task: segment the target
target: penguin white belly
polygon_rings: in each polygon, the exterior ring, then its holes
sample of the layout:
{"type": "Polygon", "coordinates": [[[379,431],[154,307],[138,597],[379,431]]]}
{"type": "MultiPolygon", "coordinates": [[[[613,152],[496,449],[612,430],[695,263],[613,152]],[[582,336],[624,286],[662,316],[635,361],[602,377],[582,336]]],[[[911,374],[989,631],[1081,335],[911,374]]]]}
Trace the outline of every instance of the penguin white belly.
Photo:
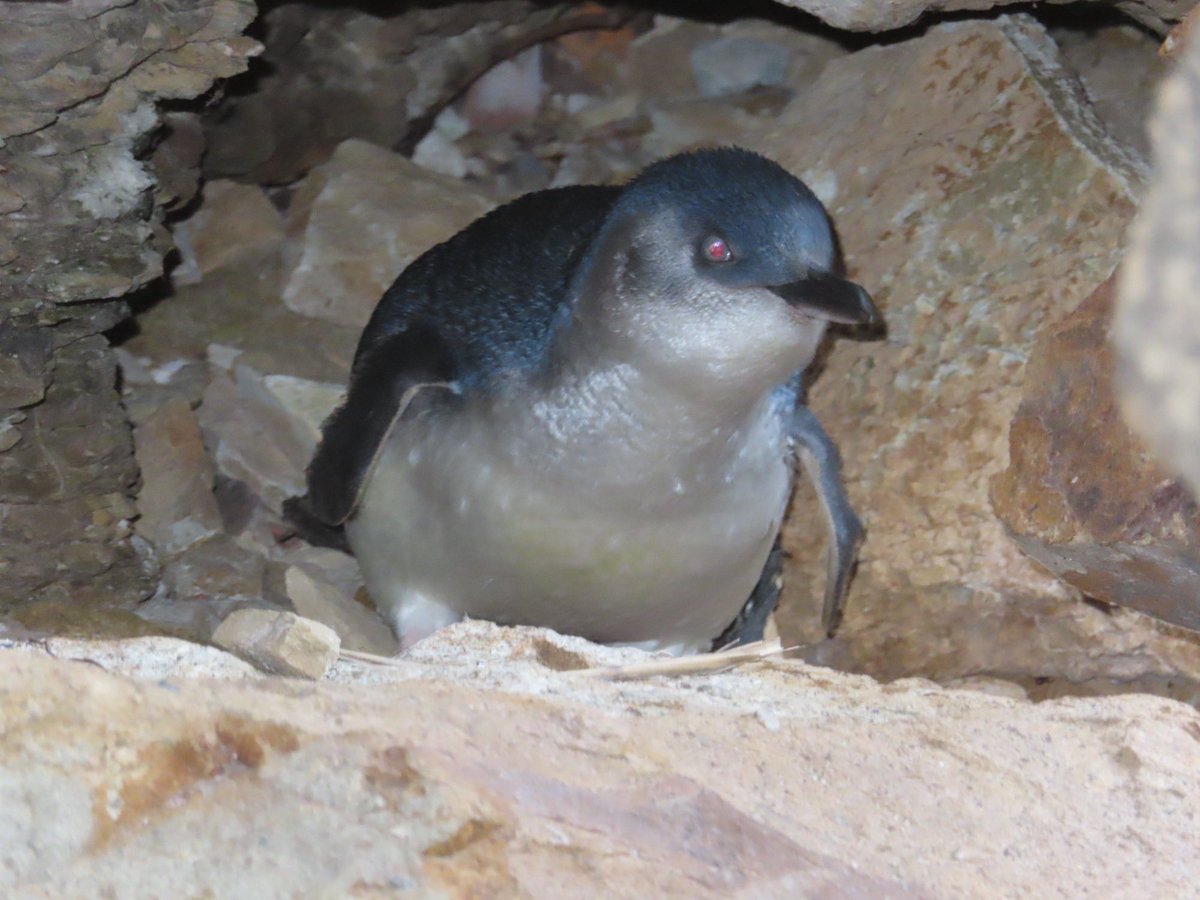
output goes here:
{"type": "Polygon", "coordinates": [[[399,428],[383,451],[355,517],[345,526],[369,591],[406,645],[465,615],[506,624],[534,624],[604,643],[629,644],[678,653],[703,651],[731,623],[751,593],[761,573],[785,510],[792,478],[779,418],[767,413],[748,430],[740,446],[725,447],[717,476],[709,480],[688,482],[630,472],[624,485],[578,473],[548,471],[544,460],[528,459],[516,464],[488,451],[488,441],[435,421],[399,428]]]}

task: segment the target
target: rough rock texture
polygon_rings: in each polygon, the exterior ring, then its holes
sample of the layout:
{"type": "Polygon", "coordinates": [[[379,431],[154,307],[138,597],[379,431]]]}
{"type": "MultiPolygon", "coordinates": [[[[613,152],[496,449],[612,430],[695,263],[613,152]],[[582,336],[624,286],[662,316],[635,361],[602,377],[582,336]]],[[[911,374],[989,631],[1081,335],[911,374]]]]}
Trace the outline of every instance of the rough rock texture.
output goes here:
{"type": "Polygon", "coordinates": [[[288,183],[327,159],[340,142],[348,138],[363,138],[384,147],[396,147],[408,134],[412,124],[458,92],[463,74],[487,64],[495,47],[517,32],[534,28],[562,12],[551,9],[538,10],[525,0],[497,0],[422,6],[404,10],[402,15],[378,16],[352,8],[327,8],[305,3],[283,3],[263,14],[265,53],[262,62],[204,122],[209,151],[204,164],[210,174],[269,184],[288,183]]]}
{"type": "Polygon", "coordinates": [[[1131,254],[1123,270],[1114,332],[1120,355],[1122,392],[1131,420],[1163,460],[1183,475],[1195,494],[1200,495],[1200,344],[1197,340],[1200,305],[1200,161],[1195,149],[1200,145],[1200,45],[1194,29],[1191,44],[1161,92],[1151,127],[1155,150],[1155,175],[1141,216],[1134,229],[1131,254]]]}
{"type": "Polygon", "coordinates": [[[432,173],[394,153],[362,140],[350,140],[340,145],[329,161],[306,176],[289,207],[288,234],[292,241],[285,259],[283,298],[288,307],[298,313],[361,328],[388,286],[413,259],[435,244],[442,242],[487,211],[492,204],[461,181],[432,173]]]}
{"type": "Polygon", "coordinates": [[[166,554],[176,553],[222,530],[222,521],[214,494],[215,470],[205,448],[195,413],[183,398],[172,398],[152,412],[135,430],[135,439],[142,482],[137,496],[138,532],[166,554]]]}
{"type": "MultiPolygon", "coordinates": [[[[801,9],[835,27],[859,31],[884,31],[912,24],[925,15],[971,10],[984,11],[1018,2],[1020,0],[777,0],[785,5],[801,9]]],[[[1114,5],[1149,28],[1162,32],[1182,19],[1195,4],[1195,0],[1114,0],[1114,5]]],[[[1072,0],[1050,0],[1054,3],[1066,3],[1072,0]]]]}
{"type": "Polygon", "coordinates": [[[47,659],[37,646],[0,653],[0,715],[7,724],[0,754],[0,887],[8,896],[373,896],[481,896],[894,897],[1061,896],[1193,897],[1195,809],[1200,800],[1200,715],[1178,703],[1140,696],[1033,704],[913,682],[882,687],[868,679],[782,662],[711,675],[612,683],[571,672],[578,667],[646,658],[535,630],[507,630],[471,622],[417,646],[415,658],[387,668],[339,662],[326,685],[250,677],[234,668],[223,681],[185,682],[149,660],[172,652],[168,641],[53,649],[97,662],[97,666],[47,659]],[[155,681],[116,676],[128,664],[155,681]]]}
{"type": "MultiPolygon", "coordinates": [[[[812,406],[841,445],[851,497],[863,514],[869,532],[839,640],[816,651],[820,659],[890,677],[919,672],[935,677],[1020,673],[1072,679],[1200,674],[1200,646],[1127,614],[1110,616],[1081,603],[1018,551],[991,507],[988,479],[1008,465],[1009,428],[1022,396],[1028,358],[1041,329],[1074,308],[1112,272],[1120,256],[1123,233],[1133,215],[1140,171],[1103,132],[1075,83],[1057,64],[1054,46],[1042,29],[1025,16],[940,26],[920,38],[831,61],[814,87],[786,109],[760,146],[805,177],[828,203],[844,242],[851,273],[874,293],[888,323],[885,341],[838,341],[812,391],[812,406]]],[[[809,487],[799,490],[786,533],[791,562],[780,626],[786,641],[815,636],[824,531],[809,487]]]]}
{"type": "Polygon", "coordinates": [[[159,274],[168,242],[160,224],[151,172],[141,161],[159,120],[156,100],[194,97],[217,79],[241,71],[258,44],[239,34],[256,12],[249,0],[210,0],[182,6],[160,0],[74,0],[65,3],[6,3],[0,31],[0,141],[3,145],[3,181],[0,185],[0,324],[5,360],[0,367],[0,486],[0,605],[31,599],[129,603],[148,591],[151,571],[128,541],[132,490],[137,478],[131,438],[117,394],[114,360],[101,333],[128,314],[121,302],[92,302],[128,292],[159,274]]]}
{"type": "Polygon", "coordinates": [[[205,184],[201,206],[173,230],[173,237],[183,262],[172,271],[172,284],[176,286],[194,283],[222,267],[238,264],[246,256],[264,257],[279,249],[283,238],[283,221],[277,209],[259,188],[226,180],[211,180],[205,184]]]}
{"type": "Polygon", "coordinates": [[[1200,511],[1185,487],[1153,460],[1120,415],[1113,386],[1114,355],[1109,339],[1116,280],[1109,280],[1043,337],[1034,349],[1026,368],[1026,391],[1010,431],[1011,465],[991,482],[994,508],[1022,549],[1091,598],[1143,610],[1168,621],[1200,630],[1200,511]]]}
{"type": "Polygon", "coordinates": [[[336,632],[324,624],[286,612],[249,608],[233,611],[215,631],[212,638],[215,644],[256,665],[265,671],[284,675],[318,680],[323,678],[340,653],[340,642],[336,632]]]}
{"type": "Polygon", "coordinates": [[[399,643],[389,628],[373,609],[356,601],[352,593],[311,574],[298,564],[287,569],[285,576],[285,585],[288,598],[299,615],[326,625],[338,634],[344,649],[365,652],[383,656],[392,656],[399,652],[399,643]]]}
{"type": "Polygon", "coordinates": [[[1099,117],[1110,134],[1135,150],[1144,158],[1149,158],[1149,139],[1147,125],[1147,110],[1152,107],[1158,85],[1168,70],[1168,61],[1157,52],[1162,42],[1151,34],[1131,24],[1115,24],[1096,29],[1060,27],[1051,30],[1061,50],[1064,61],[1078,73],[1099,117]]]}

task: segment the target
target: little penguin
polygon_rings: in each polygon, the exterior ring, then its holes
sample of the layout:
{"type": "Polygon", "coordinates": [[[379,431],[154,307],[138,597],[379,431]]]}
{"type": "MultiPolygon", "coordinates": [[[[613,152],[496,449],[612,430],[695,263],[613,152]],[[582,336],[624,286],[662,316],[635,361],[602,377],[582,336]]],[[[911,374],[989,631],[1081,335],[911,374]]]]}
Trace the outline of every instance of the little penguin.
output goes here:
{"type": "Polygon", "coordinates": [[[780,535],[797,454],[816,485],[830,537],[822,622],[831,634],[838,620],[863,530],[842,487],[838,451],[801,398],[801,379],[829,323],[874,324],[878,314],[865,289],[841,277],[834,233],[824,206],[803,183],[775,162],[742,148],[683,153],[652,164],[624,186],[577,186],[538,191],[501,206],[413,261],[384,294],[359,339],[345,402],[329,417],[307,473],[307,496],[289,501],[287,513],[302,534],[335,540],[339,529],[359,562],[368,592],[405,647],[462,617],[544,627],[602,642],[685,655],[758,639],[779,595],[780,535]]]}

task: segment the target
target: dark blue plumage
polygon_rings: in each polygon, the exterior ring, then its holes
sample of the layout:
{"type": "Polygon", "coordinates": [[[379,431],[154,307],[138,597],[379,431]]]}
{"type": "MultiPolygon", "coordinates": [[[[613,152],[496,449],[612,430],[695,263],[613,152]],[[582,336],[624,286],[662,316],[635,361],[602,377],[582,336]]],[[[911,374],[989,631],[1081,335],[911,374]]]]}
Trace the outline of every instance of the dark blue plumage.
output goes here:
{"type": "Polygon", "coordinates": [[[533,365],[544,352],[554,318],[567,299],[571,277],[622,191],[616,186],[575,186],[535,192],[499,207],[415,260],[384,294],[363,333],[356,355],[356,369],[380,343],[420,320],[436,329],[447,343],[464,388],[471,388],[503,370],[533,365]]]}

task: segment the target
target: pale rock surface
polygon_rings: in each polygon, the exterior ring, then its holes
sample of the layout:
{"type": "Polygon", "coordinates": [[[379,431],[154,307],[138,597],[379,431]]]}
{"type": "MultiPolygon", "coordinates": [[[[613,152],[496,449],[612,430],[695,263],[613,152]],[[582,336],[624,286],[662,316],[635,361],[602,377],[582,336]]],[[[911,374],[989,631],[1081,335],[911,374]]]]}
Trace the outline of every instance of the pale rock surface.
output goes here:
{"type": "MultiPolygon", "coordinates": [[[[938,26],[911,40],[829,61],[816,85],[790,105],[756,145],[809,181],[828,204],[842,237],[851,276],[871,290],[887,322],[886,340],[836,342],[811,392],[811,405],[841,447],[850,496],[866,522],[867,537],[838,640],[812,649],[812,658],[890,678],[917,673],[940,679],[980,674],[1071,680],[1200,677],[1200,642],[1132,614],[1110,615],[1086,605],[1018,551],[991,506],[988,480],[1008,464],[1009,428],[1023,395],[1027,360],[1041,329],[1077,306],[1116,267],[1141,183],[1141,169],[1101,128],[1075,80],[1058,65],[1056,48],[1042,28],[1025,16],[938,26]]],[[[785,643],[815,638],[823,571],[824,528],[810,486],[800,485],[785,533],[790,560],[779,624],[785,643]]]]}
{"type": "Polygon", "coordinates": [[[392,632],[374,610],[357,602],[352,595],[297,565],[288,568],[285,575],[287,596],[300,616],[322,623],[338,634],[342,648],[385,656],[394,656],[399,650],[399,645],[392,632]]]}
{"type": "Polygon", "coordinates": [[[326,625],[286,612],[254,608],[233,611],[218,627],[211,638],[215,644],[268,672],[316,680],[322,679],[338,656],[340,645],[337,633],[326,625]]]}
{"type": "MultiPolygon", "coordinates": [[[[420,643],[410,658],[385,667],[340,661],[331,673],[334,684],[247,677],[213,667],[219,678],[193,682],[147,663],[148,643],[136,642],[139,654],[99,646],[85,655],[98,666],[38,657],[36,647],[0,654],[0,716],[7,725],[0,753],[0,890],[13,897],[214,895],[255,897],[416,895],[778,897],[1194,896],[1195,809],[1200,800],[1200,714],[1177,703],[1144,696],[1031,703],[910,681],[889,685],[790,662],[772,662],[714,674],[614,683],[573,670],[648,659],[638,651],[603,648],[543,631],[464,623],[420,643]]],[[[164,657],[180,653],[164,641],[157,646],[164,657]]]]}
{"type": "Polygon", "coordinates": [[[342,143],[329,161],[306,176],[291,203],[287,227],[290,244],[285,259],[283,298],[290,310],[361,329],[381,296],[407,264],[431,246],[445,240],[487,211],[491,203],[460,181],[432,173],[396,154],[359,139],[342,143]]]}
{"type": "Polygon", "coordinates": [[[265,677],[254,666],[219,648],[170,637],[147,636],[115,640],[102,640],[67,637],[49,637],[36,642],[16,640],[0,640],[0,650],[12,650],[39,655],[47,655],[58,660],[85,663],[133,678],[157,682],[169,679],[255,679],[265,677]]]}

